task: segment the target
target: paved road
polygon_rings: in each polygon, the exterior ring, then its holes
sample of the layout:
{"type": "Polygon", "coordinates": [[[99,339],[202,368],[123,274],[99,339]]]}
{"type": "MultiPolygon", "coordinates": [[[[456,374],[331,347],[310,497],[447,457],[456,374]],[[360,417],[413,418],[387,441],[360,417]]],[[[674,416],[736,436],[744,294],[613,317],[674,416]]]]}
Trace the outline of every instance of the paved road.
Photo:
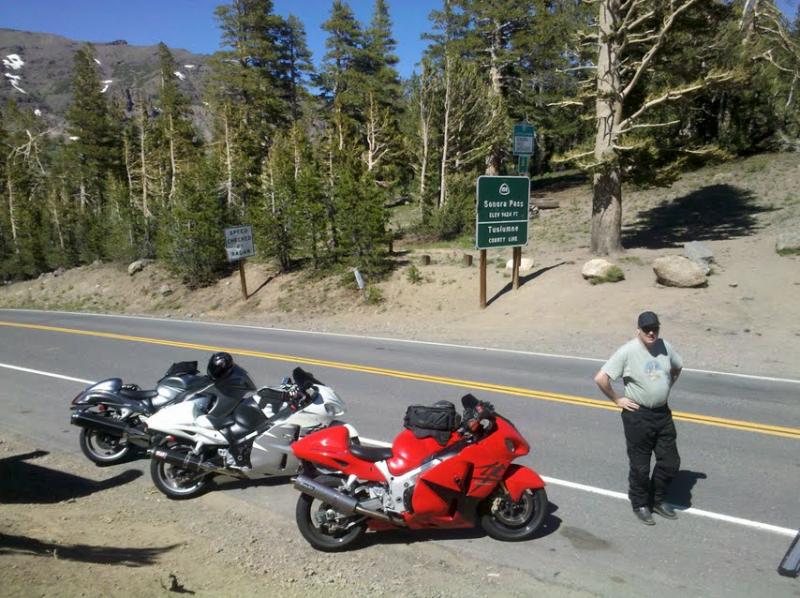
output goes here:
{"type": "MultiPolygon", "coordinates": [[[[456,403],[465,391],[490,401],[520,429],[532,445],[532,453],[523,460],[551,481],[547,490],[554,507],[542,538],[521,545],[498,543],[476,532],[431,533],[417,540],[443,543],[451,551],[497,565],[519,567],[538,577],[604,595],[653,595],[668,591],[707,596],[753,595],[800,596],[800,581],[779,577],[775,570],[800,522],[800,383],[789,379],[762,379],[685,370],[670,399],[677,421],[682,470],[672,492],[672,502],[692,508],[676,522],[660,520],[653,529],[637,524],[622,496],[626,489],[626,458],[619,414],[602,400],[591,378],[601,363],[597,361],[448,346],[178,321],[9,310],[0,310],[0,363],[87,380],[116,376],[145,385],[154,382],[172,361],[196,360],[204,364],[213,348],[228,348],[259,384],[276,383],[298,363],[335,388],[348,405],[348,418],[365,437],[389,440],[399,431],[406,405],[447,399],[456,403]]],[[[67,402],[83,387],[82,383],[0,367],[0,428],[35,439],[45,449],[78,453],[77,430],[67,424],[67,402]]],[[[295,493],[285,485],[267,484],[248,487],[223,483],[223,490],[292,516],[295,493]]],[[[394,541],[408,542],[408,535],[386,534],[368,549],[379,555],[394,541]]]]}

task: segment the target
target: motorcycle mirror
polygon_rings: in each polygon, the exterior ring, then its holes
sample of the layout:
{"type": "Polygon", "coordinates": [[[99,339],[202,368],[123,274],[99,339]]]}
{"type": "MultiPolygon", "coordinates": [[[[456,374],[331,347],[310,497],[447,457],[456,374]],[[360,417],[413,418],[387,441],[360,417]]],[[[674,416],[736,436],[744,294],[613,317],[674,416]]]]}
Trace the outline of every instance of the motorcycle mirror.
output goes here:
{"type": "Polygon", "coordinates": [[[291,384],[291,378],[287,376],[286,376],[282,378],[281,385],[287,385],[291,384]]]}

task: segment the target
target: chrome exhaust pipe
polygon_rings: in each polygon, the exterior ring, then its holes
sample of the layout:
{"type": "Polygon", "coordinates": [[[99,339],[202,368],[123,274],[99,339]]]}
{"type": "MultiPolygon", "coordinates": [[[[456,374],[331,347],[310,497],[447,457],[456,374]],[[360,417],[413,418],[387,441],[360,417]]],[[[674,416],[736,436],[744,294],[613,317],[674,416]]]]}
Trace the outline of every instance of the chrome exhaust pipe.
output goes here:
{"type": "Polygon", "coordinates": [[[180,468],[206,474],[217,474],[244,479],[247,477],[241,472],[223,467],[220,467],[210,462],[204,460],[190,453],[185,453],[171,450],[163,447],[153,449],[149,453],[151,458],[163,461],[180,468]]]}
{"type": "Polygon", "coordinates": [[[293,486],[298,490],[322,501],[341,513],[345,515],[357,514],[387,522],[399,526],[404,526],[405,522],[401,519],[394,518],[382,512],[369,509],[362,506],[357,499],[346,495],[338,491],[323,485],[304,475],[298,475],[293,481],[293,486]]]}
{"type": "Polygon", "coordinates": [[[72,412],[70,419],[71,424],[86,428],[90,428],[99,430],[110,435],[127,438],[133,444],[145,447],[149,446],[150,442],[150,436],[144,431],[121,421],[108,417],[101,416],[91,412],[78,410],[72,412]]]}

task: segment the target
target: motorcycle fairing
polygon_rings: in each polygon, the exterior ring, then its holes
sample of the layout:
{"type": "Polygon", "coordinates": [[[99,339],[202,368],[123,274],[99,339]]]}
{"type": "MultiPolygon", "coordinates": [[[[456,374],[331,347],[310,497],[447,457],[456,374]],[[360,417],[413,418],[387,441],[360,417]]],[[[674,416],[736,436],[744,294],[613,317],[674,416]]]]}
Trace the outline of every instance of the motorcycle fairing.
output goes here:
{"type": "Polygon", "coordinates": [[[521,497],[522,493],[527,489],[535,489],[544,488],[545,484],[539,475],[534,471],[527,467],[516,464],[512,464],[506,471],[503,478],[503,482],[513,501],[518,501],[521,497]]]}
{"type": "Polygon", "coordinates": [[[301,460],[311,461],[316,465],[334,470],[346,470],[355,475],[360,479],[384,483],[385,479],[377,465],[354,456],[350,450],[350,440],[348,427],[341,425],[336,425],[319,431],[299,439],[292,444],[292,451],[301,460]]]}

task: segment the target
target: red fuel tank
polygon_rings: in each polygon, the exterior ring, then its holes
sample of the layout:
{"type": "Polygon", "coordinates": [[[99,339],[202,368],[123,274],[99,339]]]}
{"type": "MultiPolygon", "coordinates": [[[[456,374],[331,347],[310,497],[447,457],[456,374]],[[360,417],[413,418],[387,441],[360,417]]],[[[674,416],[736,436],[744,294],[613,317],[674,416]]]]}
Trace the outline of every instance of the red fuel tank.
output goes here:
{"type": "Polygon", "coordinates": [[[392,447],[393,456],[386,462],[392,475],[397,476],[417,467],[429,456],[441,450],[450,444],[458,440],[460,436],[457,432],[453,432],[445,445],[441,445],[437,440],[431,437],[418,439],[411,430],[405,429],[394,440],[392,447]]]}

